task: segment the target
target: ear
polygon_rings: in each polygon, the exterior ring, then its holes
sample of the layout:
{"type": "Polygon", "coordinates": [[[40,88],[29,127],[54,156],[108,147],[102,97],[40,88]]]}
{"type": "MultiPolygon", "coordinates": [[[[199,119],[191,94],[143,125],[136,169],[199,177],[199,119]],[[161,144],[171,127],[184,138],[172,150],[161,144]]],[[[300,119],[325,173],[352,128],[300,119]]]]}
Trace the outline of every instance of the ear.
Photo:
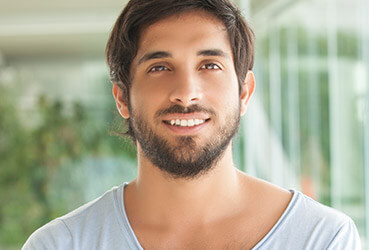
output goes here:
{"type": "Polygon", "coordinates": [[[241,116],[242,116],[245,114],[247,109],[248,103],[254,91],[255,84],[255,80],[253,72],[249,70],[247,73],[246,78],[243,84],[241,92],[241,98],[240,96],[241,102],[241,110],[240,108],[241,116]]]}
{"type": "Polygon", "coordinates": [[[130,116],[127,103],[125,102],[124,97],[125,93],[124,92],[118,85],[114,83],[113,86],[113,95],[115,99],[117,109],[123,118],[128,119],[130,116]]]}

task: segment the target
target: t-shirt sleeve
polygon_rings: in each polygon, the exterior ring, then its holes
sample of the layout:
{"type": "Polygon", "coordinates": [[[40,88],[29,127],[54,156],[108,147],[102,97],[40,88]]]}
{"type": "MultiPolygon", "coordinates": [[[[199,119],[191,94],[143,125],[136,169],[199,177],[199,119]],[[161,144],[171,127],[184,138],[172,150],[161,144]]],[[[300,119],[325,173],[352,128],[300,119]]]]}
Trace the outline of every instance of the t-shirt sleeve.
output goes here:
{"type": "Polygon", "coordinates": [[[22,250],[45,250],[47,249],[64,250],[73,249],[73,240],[71,234],[69,230],[62,220],[58,219],[52,221],[44,226],[35,231],[28,239],[23,246],[22,250]]]}
{"type": "Polygon", "coordinates": [[[354,223],[351,219],[348,219],[348,221],[342,225],[330,243],[327,249],[333,250],[344,249],[361,250],[361,243],[359,235],[356,227],[354,223]]]}

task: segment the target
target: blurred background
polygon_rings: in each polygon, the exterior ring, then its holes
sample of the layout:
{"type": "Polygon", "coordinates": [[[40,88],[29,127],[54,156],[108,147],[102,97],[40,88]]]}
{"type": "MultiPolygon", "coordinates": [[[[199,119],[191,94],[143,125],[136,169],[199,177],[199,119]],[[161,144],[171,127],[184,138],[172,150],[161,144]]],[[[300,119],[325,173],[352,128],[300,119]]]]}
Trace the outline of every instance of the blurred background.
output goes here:
{"type": "MultiPolygon", "coordinates": [[[[112,135],[111,130],[122,123],[115,110],[104,54],[105,45],[114,22],[125,4],[125,0],[66,0],[62,1],[26,0],[12,1],[0,0],[0,249],[18,249],[33,231],[47,222],[97,197],[113,186],[134,179],[136,172],[135,148],[127,141],[112,135]]],[[[337,208],[353,218],[359,230],[364,249],[368,249],[369,223],[369,0],[238,0],[238,4],[256,33],[256,61],[254,70],[257,81],[256,92],[243,119],[239,133],[234,143],[234,155],[238,167],[250,174],[290,189],[296,189],[327,205],[337,208]]]]}

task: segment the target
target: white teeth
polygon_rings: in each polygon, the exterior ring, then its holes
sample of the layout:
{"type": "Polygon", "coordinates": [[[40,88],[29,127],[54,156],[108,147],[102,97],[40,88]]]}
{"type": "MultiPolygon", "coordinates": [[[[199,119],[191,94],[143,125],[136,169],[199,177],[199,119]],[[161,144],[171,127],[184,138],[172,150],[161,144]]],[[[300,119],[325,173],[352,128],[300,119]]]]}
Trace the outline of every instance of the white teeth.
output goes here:
{"type": "Polygon", "coordinates": [[[174,125],[178,126],[187,127],[187,126],[190,127],[194,126],[199,125],[205,122],[206,121],[201,119],[197,119],[183,120],[178,119],[174,120],[171,120],[170,123],[173,127],[174,125]]]}

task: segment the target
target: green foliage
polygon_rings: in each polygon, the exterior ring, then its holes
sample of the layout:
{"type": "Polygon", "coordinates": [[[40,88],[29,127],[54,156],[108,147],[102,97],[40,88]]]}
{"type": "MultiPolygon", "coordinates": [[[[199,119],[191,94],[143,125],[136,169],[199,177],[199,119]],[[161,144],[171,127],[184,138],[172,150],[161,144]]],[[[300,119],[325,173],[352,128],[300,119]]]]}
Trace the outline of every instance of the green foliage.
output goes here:
{"type": "Polygon", "coordinates": [[[63,199],[51,196],[52,181],[62,165],[75,162],[76,167],[85,156],[113,155],[125,155],[132,160],[135,156],[132,146],[124,146],[126,142],[121,142],[118,138],[108,135],[107,131],[95,125],[84,106],[80,103],[74,103],[70,109],[66,109],[66,104],[59,100],[52,101],[44,95],[39,96],[34,116],[39,118],[36,126],[30,126],[22,117],[18,117],[19,111],[15,105],[17,104],[11,97],[11,93],[0,85],[0,207],[0,247],[8,247],[21,246],[33,231],[52,219],[67,212],[67,205],[57,201],[63,199]],[[122,151],[122,143],[124,148],[129,148],[129,152],[122,151]]]}

